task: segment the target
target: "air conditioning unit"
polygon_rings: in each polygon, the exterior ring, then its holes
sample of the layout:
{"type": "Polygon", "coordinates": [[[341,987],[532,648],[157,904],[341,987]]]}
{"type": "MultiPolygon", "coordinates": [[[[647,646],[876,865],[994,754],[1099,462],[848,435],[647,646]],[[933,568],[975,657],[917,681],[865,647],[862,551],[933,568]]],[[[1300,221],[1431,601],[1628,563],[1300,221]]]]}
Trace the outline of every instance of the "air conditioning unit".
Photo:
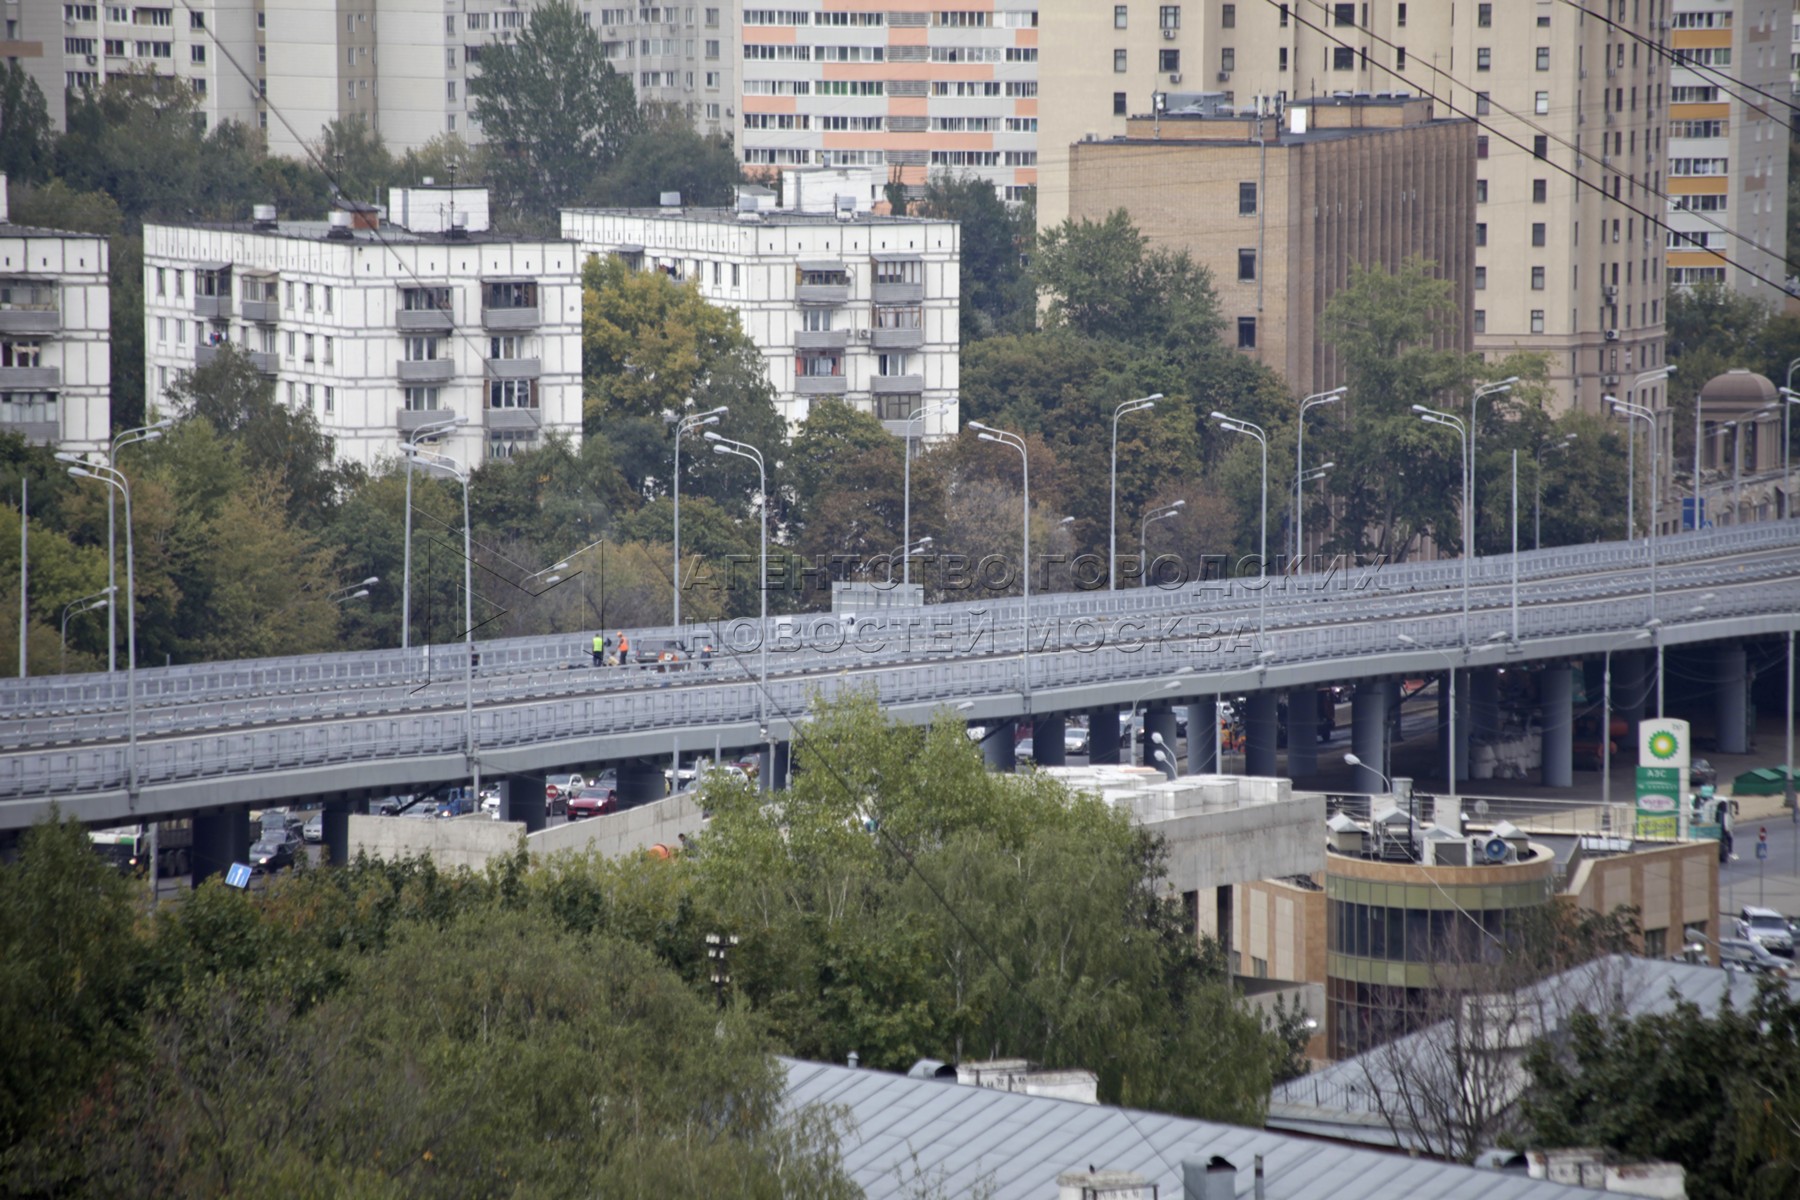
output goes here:
{"type": "Polygon", "coordinates": [[[871,340],[873,331],[868,329],[859,329],[855,331],[857,338],[864,340],[871,340]]]}
{"type": "Polygon", "coordinates": [[[1616,299],[1617,295],[1617,287],[1608,285],[1603,287],[1603,294],[1606,299],[1610,301],[1616,299]]]}
{"type": "Polygon", "coordinates": [[[1602,375],[1601,380],[1602,386],[1608,388],[1617,388],[1620,378],[1616,375],[1602,375]]]}
{"type": "Polygon", "coordinates": [[[1179,74],[1172,74],[1168,77],[1170,84],[1179,84],[1183,77],[1179,74]]]}
{"type": "Polygon", "coordinates": [[[92,54],[89,54],[85,56],[86,58],[86,64],[90,66],[97,65],[98,60],[96,55],[92,54]]]}
{"type": "Polygon", "coordinates": [[[1174,28],[1163,28],[1161,32],[1164,40],[1175,40],[1178,35],[1178,30],[1174,28]]]}
{"type": "Polygon", "coordinates": [[[1606,329],[1603,335],[1605,340],[1610,342],[1619,340],[1619,331],[1616,329],[1606,329]]]}

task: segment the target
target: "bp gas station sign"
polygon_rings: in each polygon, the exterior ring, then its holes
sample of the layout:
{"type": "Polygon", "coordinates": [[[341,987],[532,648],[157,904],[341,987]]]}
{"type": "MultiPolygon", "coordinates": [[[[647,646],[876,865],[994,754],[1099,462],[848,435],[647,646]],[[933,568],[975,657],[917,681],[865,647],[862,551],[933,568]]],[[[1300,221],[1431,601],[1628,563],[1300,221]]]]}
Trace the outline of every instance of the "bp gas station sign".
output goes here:
{"type": "Polygon", "coordinates": [[[1637,836],[1673,839],[1679,836],[1680,814],[1684,787],[1690,764],[1689,722],[1677,719],[1647,719],[1639,724],[1639,757],[1636,769],[1637,836]]]}

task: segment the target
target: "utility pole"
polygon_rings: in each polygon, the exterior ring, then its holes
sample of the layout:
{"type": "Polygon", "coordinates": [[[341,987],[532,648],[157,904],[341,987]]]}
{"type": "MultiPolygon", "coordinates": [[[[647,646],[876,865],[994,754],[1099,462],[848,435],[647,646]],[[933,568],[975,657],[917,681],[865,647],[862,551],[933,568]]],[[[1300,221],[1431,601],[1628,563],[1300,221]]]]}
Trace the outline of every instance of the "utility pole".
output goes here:
{"type": "Polygon", "coordinates": [[[726,1007],[726,993],[731,981],[728,959],[729,952],[739,944],[738,935],[725,935],[710,933],[705,936],[708,957],[711,962],[710,980],[714,988],[718,1007],[722,1010],[726,1007]]]}

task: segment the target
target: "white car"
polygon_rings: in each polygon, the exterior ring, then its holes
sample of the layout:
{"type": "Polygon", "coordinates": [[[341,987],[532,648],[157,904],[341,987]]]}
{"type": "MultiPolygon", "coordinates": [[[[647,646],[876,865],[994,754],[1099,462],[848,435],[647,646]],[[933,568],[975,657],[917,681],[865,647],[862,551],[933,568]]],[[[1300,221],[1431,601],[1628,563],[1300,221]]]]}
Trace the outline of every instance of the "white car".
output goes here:
{"type": "Polygon", "coordinates": [[[1792,959],[1795,953],[1792,933],[1787,919],[1776,910],[1747,904],[1741,911],[1735,923],[1738,938],[1756,943],[1771,954],[1792,959]]]}

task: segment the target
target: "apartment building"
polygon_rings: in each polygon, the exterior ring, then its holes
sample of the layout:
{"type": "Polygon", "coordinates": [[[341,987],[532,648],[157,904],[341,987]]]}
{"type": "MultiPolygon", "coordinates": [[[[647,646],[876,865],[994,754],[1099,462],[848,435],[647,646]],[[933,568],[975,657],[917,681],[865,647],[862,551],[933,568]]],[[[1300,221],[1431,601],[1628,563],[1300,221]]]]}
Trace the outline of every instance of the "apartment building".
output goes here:
{"type": "Polygon", "coordinates": [[[558,431],[578,440],[581,433],[581,294],[577,248],[566,241],[504,238],[489,230],[487,192],[478,188],[419,187],[392,189],[385,223],[370,206],[339,207],[328,221],[286,221],[265,205],[246,223],[145,226],[145,370],[155,404],[183,372],[208,364],[228,342],[248,350],[257,367],[275,381],[278,399],[312,413],[343,459],[372,466],[398,455],[401,439],[422,425],[461,415],[468,422],[438,445],[465,463],[510,456],[558,431]]]}
{"type": "Polygon", "coordinates": [[[1446,4],[1401,0],[1286,4],[1203,0],[1182,4],[1059,5],[1044,11],[1040,70],[1058,86],[1042,95],[1039,224],[1051,225],[1069,216],[1071,145],[1124,135],[1130,118],[1184,102],[1178,93],[1208,91],[1235,108],[1317,97],[1405,94],[1432,98],[1442,116],[1466,115],[1477,121],[1472,329],[1474,348],[1493,356],[1526,349],[1547,354],[1559,404],[1598,413],[1608,393],[1662,407],[1666,400],[1660,381],[1637,387],[1638,376],[1663,364],[1664,245],[1658,221],[1666,213],[1668,64],[1650,45],[1672,15],[1671,0],[1633,0],[1610,7],[1610,18],[1551,2],[1446,4]]]}
{"type": "Polygon", "coordinates": [[[662,270],[681,283],[692,283],[709,302],[737,311],[747,334],[763,352],[779,409],[791,427],[805,420],[815,396],[837,396],[882,420],[897,435],[906,436],[908,419],[925,407],[932,410],[909,430],[924,439],[952,434],[959,428],[958,409],[960,228],[955,222],[877,216],[849,202],[839,211],[800,211],[757,204],[754,188],[740,202],[740,209],[564,209],[561,232],[586,254],[618,254],[639,270],[662,270]]]}
{"type": "Polygon", "coordinates": [[[18,433],[31,443],[56,445],[80,453],[104,449],[110,436],[110,325],[109,249],[106,237],[16,225],[7,220],[5,178],[0,174],[0,431],[18,433]]]}
{"type": "Polygon", "coordinates": [[[1786,97],[1791,15],[1775,0],[1673,0],[1672,21],[1666,36],[1673,53],[1668,121],[1667,283],[1671,289],[1709,281],[1770,302],[1780,298],[1790,272],[1786,265],[1787,155],[1791,110],[1771,97],[1786,97]]]}
{"type": "Polygon", "coordinates": [[[1038,8],[990,2],[976,8],[949,10],[930,0],[889,0],[878,8],[855,7],[832,0],[783,0],[790,6],[778,9],[745,8],[742,13],[739,155],[747,167],[777,170],[800,166],[879,166],[894,179],[916,189],[936,173],[972,174],[991,182],[1005,199],[1019,199],[1037,183],[1038,8]]]}
{"type": "Polygon", "coordinates": [[[1069,216],[1095,222],[1122,208],[1154,244],[1184,251],[1210,269],[1232,344],[1280,373],[1299,394],[1326,391],[1342,382],[1335,349],[1319,335],[1325,306],[1357,266],[1397,267],[1411,254],[1430,258],[1457,287],[1460,328],[1445,334],[1444,349],[1470,349],[1477,131],[1470,120],[1436,118],[1429,100],[1324,100],[1291,104],[1281,115],[1154,115],[1130,119],[1124,136],[1070,146],[1069,216]],[[1326,215],[1362,213],[1355,227],[1326,215]]]}

